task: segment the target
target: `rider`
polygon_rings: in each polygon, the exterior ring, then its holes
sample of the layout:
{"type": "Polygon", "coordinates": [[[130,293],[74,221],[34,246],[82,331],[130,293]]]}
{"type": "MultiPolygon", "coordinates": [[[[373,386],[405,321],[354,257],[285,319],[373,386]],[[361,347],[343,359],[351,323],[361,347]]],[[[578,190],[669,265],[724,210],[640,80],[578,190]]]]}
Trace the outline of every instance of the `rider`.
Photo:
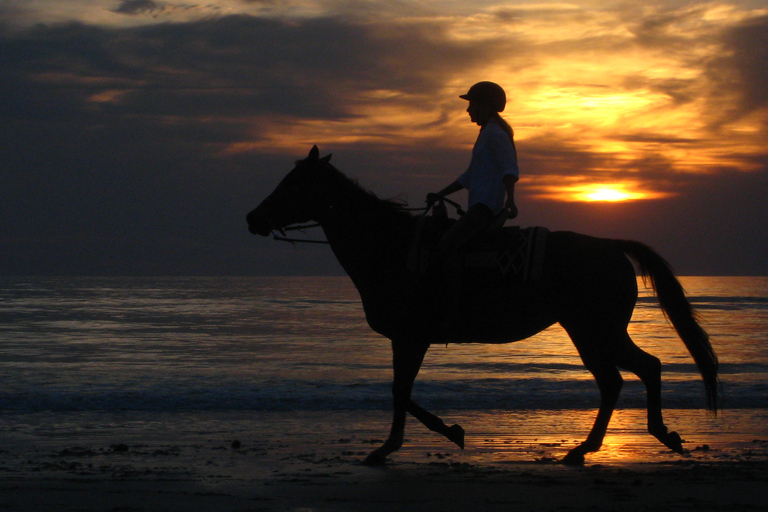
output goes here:
{"type": "Polygon", "coordinates": [[[496,83],[485,81],[474,84],[461,98],[469,101],[468,112],[472,121],[481,127],[473,149],[469,168],[453,182],[438,192],[428,194],[427,201],[432,203],[443,197],[465,188],[469,191],[467,212],[442,236],[439,246],[440,257],[449,296],[455,306],[458,300],[461,284],[461,262],[458,252],[459,248],[480,233],[488,229],[498,219],[503,225],[503,219],[516,217],[518,212],[514,199],[514,188],[519,176],[519,172],[512,128],[499,114],[505,109],[506,95],[503,89],[496,83]]]}

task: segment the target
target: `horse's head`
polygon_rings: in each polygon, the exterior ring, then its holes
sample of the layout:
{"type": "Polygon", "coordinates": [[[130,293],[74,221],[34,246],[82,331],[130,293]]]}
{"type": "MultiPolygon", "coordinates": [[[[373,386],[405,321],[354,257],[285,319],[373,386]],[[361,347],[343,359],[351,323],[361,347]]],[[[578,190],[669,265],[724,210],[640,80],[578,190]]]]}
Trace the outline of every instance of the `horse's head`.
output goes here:
{"type": "Polygon", "coordinates": [[[274,230],[279,230],[289,225],[316,220],[320,211],[322,198],[325,187],[322,181],[322,170],[331,168],[329,163],[331,155],[321,158],[317,146],[313,146],[306,159],[298,161],[294,169],[290,171],[273,192],[255,209],[248,214],[247,219],[250,233],[267,236],[274,230]]]}

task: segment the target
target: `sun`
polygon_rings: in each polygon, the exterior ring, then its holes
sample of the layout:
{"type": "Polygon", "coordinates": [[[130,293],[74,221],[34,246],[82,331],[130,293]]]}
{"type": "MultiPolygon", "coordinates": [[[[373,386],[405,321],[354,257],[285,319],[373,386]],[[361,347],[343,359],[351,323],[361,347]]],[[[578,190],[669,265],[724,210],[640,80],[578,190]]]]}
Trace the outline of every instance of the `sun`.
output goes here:
{"type": "Polygon", "coordinates": [[[630,183],[616,183],[606,184],[593,184],[574,187],[571,191],[572,200],[588,202],[621,202],[645,199],[649,198],[649,194],[635,187],[630,183]]]}
{"type": "Polygon", "coordinates": [[[633,199],[633,194],[614,188],[601,187],[603,188],[597,188],[593,191],[583,193],[584,199],[588,201],[594,201],[617,202],[633,199]]]}
{"type": "Polygon", "coordinates": [[[531,187],[537,191],[533,194],[539,198],[561,201],[616,203],[666,198],[675,194],[668,192],[648,190],[635,181],[622,181],[622,182],[569,185],[551,185],[547,184],[531,187]]]}

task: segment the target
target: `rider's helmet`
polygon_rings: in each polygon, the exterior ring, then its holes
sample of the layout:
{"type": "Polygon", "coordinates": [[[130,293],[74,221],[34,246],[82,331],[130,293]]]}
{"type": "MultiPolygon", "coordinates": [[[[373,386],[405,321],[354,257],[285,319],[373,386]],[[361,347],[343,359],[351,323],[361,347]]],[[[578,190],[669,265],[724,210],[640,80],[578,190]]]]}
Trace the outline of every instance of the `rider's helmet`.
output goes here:
{"type": "Polygon", "coordinates": [[[473,85],[466,94],[460,95],[460,98],[470,101],[474,101],[486,104],[492,108],[497,112],[501,112],[505,109],[506,97],[504,90],[497,83],[486,81],[482,81],[473,85]]]}

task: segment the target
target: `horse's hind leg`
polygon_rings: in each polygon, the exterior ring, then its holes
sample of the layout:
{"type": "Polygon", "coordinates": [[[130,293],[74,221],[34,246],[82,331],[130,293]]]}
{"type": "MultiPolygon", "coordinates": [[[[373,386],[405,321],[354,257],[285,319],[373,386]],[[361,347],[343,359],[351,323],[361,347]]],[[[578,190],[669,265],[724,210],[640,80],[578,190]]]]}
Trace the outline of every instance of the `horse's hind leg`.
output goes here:
{"type": "Polygon", "coordinates": [[[629,345],[618,361],[619,366],[636,374],[646,386],[647,396],[648,431],[666,446],[677,453],[683,454],[681,437],[675,432],[669,432],[663,421],[661,403],[661,364],[660,360],[644,351],[635,345],[627,335],[629,345]]]}
{"type": "Polygon", "coordinates": [[[459,425],[455,424],[449,427],[444,423],[442,419],[421,407],[411,400],[407,406],[407,411],[411,414],[432,431],[436,432],[441,434],[461,448],[463,450],[465,446],[464,442],[465,432],[463,428],[459,425]]]}

